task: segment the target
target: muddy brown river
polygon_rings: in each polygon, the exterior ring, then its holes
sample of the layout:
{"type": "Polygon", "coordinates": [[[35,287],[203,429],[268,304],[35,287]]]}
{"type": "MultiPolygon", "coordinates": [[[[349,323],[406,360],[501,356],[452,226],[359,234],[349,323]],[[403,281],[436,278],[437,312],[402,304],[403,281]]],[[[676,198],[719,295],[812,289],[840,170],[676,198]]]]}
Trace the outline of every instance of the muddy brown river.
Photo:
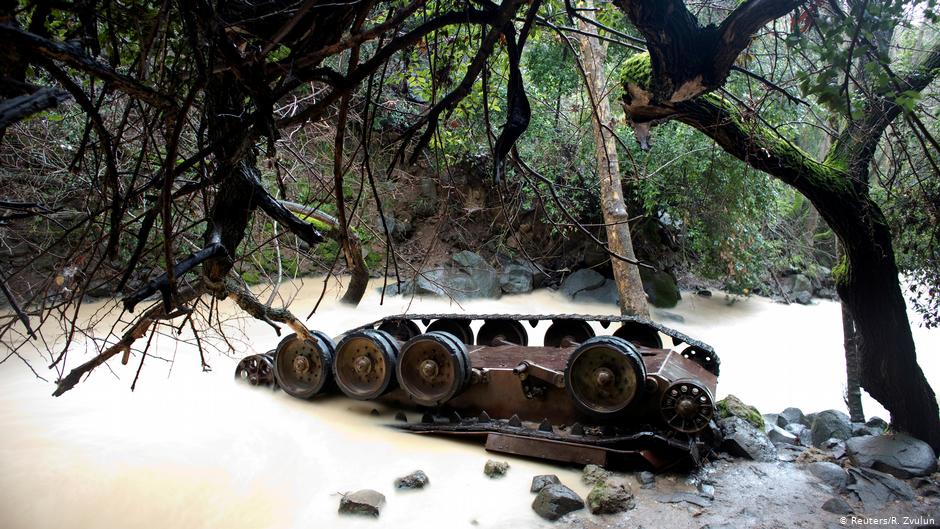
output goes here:
{"type": "MultiPolygon", "coordinates": [[[[535,474],[553,473],[583,496],[588,491],[578,480],[579,470],[493,455],[512,464],[506,478],[490,481],[481,471],[490,455],[474,444],[408,435],[384,427],[394,413],[379,406],[379,417],[369,415],[373,405],[335,397],[306,403],[278,393],[233,383],[232,374],[237,357],[274,348],[278,338],[267,324],[244,320],[229,323],[234,345],[244,351],[232,358],[216,353],[207,358],[214,371],[203,374],[194,345],[157,337],[153,349],[160,358],[148,358],[135,392],[130,391],[139,356],[123,367],[116,358],[62,398],[51,398],[52,384],[36,380],[23,365],[11,359],[0,368],[0,528],[233,528],[406,527],[411,528],[472,527],[507,528],[551,526],[530,509],[529,483],[535,474]],[[379,521],[336,515],[340,493],[369,487],[384,493],[388,501],[379,521]],[[397,492],[392,480],[417,469],[426,471],[432,484],[423,491],[397,492]]],[[[713,345],[723,361],[717,397],[732,393],[770,413],[792,405],[808,411],[843,408],[844,370],[839,304],[821,300],[810,306],[776,304],[759,297],[731,302],[718,292],[710,299],[687,294],[677,308],[654,314],[654,319],[713,345]]],[[[493,301],[453,304],[439,300],[391,298],[381,307],[373,289],[357,310],[337,306],[334,292],[307,325],[333,334],[392,313],[462,311],[480,313],[616,313],[616,306],[571,303],[547,290],[493,301]]],[[[935,389],[940,387],[940,332],[914,327],[920,362],[935,389]]],[[[310,279],[280,286],[279,296],[296,296],[295,314],[307,315],[323,283],[310,279]]],[[[883,409],[866,396],[866,414],[886,416],[883,409]]],[[[77,347],[69,361],[75,366],[86,357],[77,347]]],[[[546,324],[540,325],[529,339],[538,342],[546,324]]],[[[85,309],[88,317],[101,305],[85,309]]],[[[34,356],[36,367],[46,365],[34,356]]]]}

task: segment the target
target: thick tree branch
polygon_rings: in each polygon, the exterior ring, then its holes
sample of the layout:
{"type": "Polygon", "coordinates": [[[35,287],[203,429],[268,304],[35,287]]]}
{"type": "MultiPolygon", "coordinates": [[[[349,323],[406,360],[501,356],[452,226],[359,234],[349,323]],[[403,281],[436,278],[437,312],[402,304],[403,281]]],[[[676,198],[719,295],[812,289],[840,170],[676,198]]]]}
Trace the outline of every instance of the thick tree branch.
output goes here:
{"type": "Polygon", "coordinates": [[[68,93],[48,87],[39,89],[31,94],[23,95],[0,101],[0,131],[17,122],[39,112],[55,107],[61,102],[68,98],[68,93]]]}
{"type": "Polygon", "coordinates": [[[144,101],[157,108],[167,110],[174,108],[175,104],[172,98],[155,90],[131,77],[118,73],[112,68],[95,60],[76,47],[44,38],[6,23],[0,23],[0,39],[15,44],[24,55],[37,54],[46,59],[60,61],[75,69],[83,71],[110,83],[116,88],[129,95],[144,101]]]}

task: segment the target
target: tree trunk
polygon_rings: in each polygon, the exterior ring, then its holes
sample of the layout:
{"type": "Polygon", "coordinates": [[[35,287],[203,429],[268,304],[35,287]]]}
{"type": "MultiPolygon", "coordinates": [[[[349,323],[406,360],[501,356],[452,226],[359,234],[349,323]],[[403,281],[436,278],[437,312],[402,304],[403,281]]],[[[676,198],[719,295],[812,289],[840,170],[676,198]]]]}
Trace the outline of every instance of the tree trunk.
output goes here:
{"type": "Polygon", "coordinates": [[[894,257],[890,230],[876,205],[872,203],[867,215],[858,217],[866,226],[859,226],[854,230],[837,230],[845,248],[845,258],[836,275],[838,293],[851,313],[860,339],[857,343],[861,386],[890,411],[893,426],[929,443],[936,451],[940,451],[940,410],[935,395],[916,360],[915,348],[894,257]]]}
{"type": "MultiPolygon", "coordinates": [[[[607,78],[604,67],[607,50],[606,42],[582,34],[579,39],[588,91],[593,108],[592,117],[603,218],[606,225],[607,241],[611,252],[635,260],[629,224],[629,216],[624,202],[616,142],[612,131],[614,123],[609,102],[607,78]]],[[[612,256],[612,268],[619,295],[619,305],[622,314],[649,317],[649,311],[638,267],[630,263],[612,256]]],[[[593,9],[593,0],[583,2],[585,9],[593,9]]],[[[579,20],[579,25],[585,30],[585,24],[579,20]]]]}
{"type": "MultiPolygon", "coordinates": [[[[840,300],[844,340],[844,348],[846,364],[846,400],[851,421],[856,422],[864,422],[865,418],[861,398],[861,391],[860,368],[858,358],[858,333],[850,311],[844,301],[840,300]]],[[[839,258],[841,259],[841,245],[838,245],[839,258]]]]}

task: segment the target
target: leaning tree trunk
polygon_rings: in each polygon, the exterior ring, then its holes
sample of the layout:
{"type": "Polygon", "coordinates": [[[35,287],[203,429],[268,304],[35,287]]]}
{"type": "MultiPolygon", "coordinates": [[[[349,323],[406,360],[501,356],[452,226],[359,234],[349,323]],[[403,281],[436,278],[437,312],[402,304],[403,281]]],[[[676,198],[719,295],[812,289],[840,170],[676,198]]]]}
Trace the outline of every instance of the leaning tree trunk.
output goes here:
{"type": "MultiPolygon", "coordinates": [[[[611,252],[635,261],[635,256],[629,224],[629,215],[624,201],[619,163],[613,131],[614,121],[611,114],[607,77],[604,68],[607,51],[606,43],[582,34],[579,39],[582,56],[582,62],[591,104],[593,108],[592,117],[602,212],[606,230],[608,246],[611,252]]],[[[649,311],[638,267],[632,263],[612,255],[613,276],[617,286],[621,313],[649,317],[649,311]]],[[[584,2],[586,9],[593,9],[593,1],[584,2]]]]}
{"type": "Polygon", "coordinates": [[[838,267],[836,277],[838,293],[851,312],[860,339],[857,343],[862,387],[891,412],[892,425],[929,443],[936,451],[940,451],[940,410],[935,395],[916,360],[915,346],[907,313],[907,308],[898,280],[898,270],[895,262],[890,230],[881,212],[874,203],[869,202],[866,215],[856,217],[864,226],[838,231],[845,250],[844,262],[838,267]]]}

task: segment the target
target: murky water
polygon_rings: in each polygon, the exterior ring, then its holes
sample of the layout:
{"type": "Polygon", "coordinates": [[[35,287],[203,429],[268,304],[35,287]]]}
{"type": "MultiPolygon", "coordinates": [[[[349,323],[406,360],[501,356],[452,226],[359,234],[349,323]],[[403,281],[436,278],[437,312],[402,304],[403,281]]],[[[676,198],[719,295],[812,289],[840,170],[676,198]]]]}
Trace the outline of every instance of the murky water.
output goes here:
{"type": "MultiPolygon", "coordinates": [[[[216,354],[208,359],[215,371],[202,374],[194,347],[158,337],[155,351],[172,363],[148,357],[135,393],[128,390],[138,364],[135,358],[126,367],[113,359],[113,375],[104,367],[61,399],[49,397],[53,386],[37,381],[18,363],[0,364],[0,526],[8,528],[81,527],[233,527],[376,527],[376,521],[336,516],[340,493],[370,487],[385,494],[388,500],[379,523],[385,527],[547,527],[529,508],[531,476],[554,472],[567,484],[584,495],[576,470],[505,457],[513,465],[505,479],[490,480],[481,473],[488,454],[478,445],[407,435],[383,427],[393,413],[381,407],[379,418],[368,415],[373,405],[337,398],[304,403],[280,393],[250,388],[231,381],[235,360],[216,354]],[[422,468],[432,479],[428,490],[398,493],[392,486],[394,478],[422,468]]],[[[723,359],[718,396],[732,393],[768,412],[794,404],[808,411],[844,407],[841,396],[844,377],[839,306],[825,301],[808,307],[776,305],[758,297],[729,304],[722,294],[711,298],[689,296],[671,313],[685,319],[679,323],[660,313],[658,319],[714,346],[723,359]]],[[[390,299],[380,308],[372,292],[357,310],[337,307],[333,294],[308,324],[332,334],[390,313],[449,311],[527,313],[611,313],[616,307],[600,305],[571,305],[554,293],[541,293],[457,306],[441,301],[390,299]]],[[[940,386],[940,333],[917,328],[915,334],[923,367],[935,388],[940,386]]],[[[266,324],[246,320],[239,325],[246,353],[272,349],[279,339],[266,324]]],[[[321,283],[309,280],[300,286],[294,312],[306,316],[318,294],[321,283]]],[[[868,398],[867,414],[885,414],[868,398]]],[[[294,294],[285,285],[280,294],[294,294]]]]}

